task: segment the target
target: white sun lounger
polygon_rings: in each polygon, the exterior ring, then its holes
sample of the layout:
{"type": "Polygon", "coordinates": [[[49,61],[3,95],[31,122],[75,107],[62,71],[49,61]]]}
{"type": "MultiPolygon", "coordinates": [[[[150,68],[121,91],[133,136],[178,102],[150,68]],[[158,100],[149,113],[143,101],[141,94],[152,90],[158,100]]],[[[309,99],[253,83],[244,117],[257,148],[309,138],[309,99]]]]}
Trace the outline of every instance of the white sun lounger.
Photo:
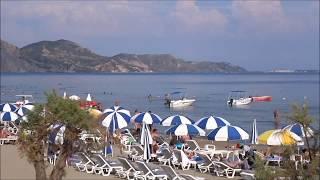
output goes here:
{"type": "Polygon", "coordinates": [[[140,170],[145,174],[140,174],[136,176],[137,179],[141,179],[145,180],[152,179],[158,179],[167,180],[168,178],[166,174],[162,171],[162,173],[159,169],[155,169],[152,171],[145,162],[139,161],[137,161],[137,164],[139,168],[139,170],[140,170]]]}

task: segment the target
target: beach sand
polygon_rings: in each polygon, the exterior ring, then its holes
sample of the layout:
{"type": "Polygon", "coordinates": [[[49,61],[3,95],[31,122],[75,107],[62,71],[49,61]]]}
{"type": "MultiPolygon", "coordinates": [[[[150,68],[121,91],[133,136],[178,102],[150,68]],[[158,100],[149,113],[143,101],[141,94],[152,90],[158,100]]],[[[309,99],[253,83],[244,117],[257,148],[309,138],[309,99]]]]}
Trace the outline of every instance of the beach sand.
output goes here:
{"type": "MultiPolygon", "coordinates": [[[[0,146],[1,158],[1,170],[0,179],[7,180],[16,180],[35,179],[35,173],[34,168],[32,164],[28,163],[25,157],[21,157],[18,150],[16,145],[11,145],[7,144],[9,145],[4,145],[0,146]]],[[[72,167],[67,167],[66,170],[66,175],[63,179],[75,180],[73,179],[78,179],[82,180],[87,179],[102,179],[117,180],[121,179],[113,175],[108,176],[110,177],[106,177],[99,175],[95,175],[77,171],[72,167]]],[[[193,175],[194,176],[203,177],[206,179],[227,179],[223,177],[218,177],[208,173],[202,174],[197,170],[191,169],[186,171],[176,170],[180,173],[193,175]]],[[[51,171],[53,166],[48,165],[47,172],[48,176],[51,171]]],[[[115,157],[120,155],[118,150],[115,150],[115,157]]],[[[235,176],[235,179],[240,179],[240,176],[235,176]]]]}

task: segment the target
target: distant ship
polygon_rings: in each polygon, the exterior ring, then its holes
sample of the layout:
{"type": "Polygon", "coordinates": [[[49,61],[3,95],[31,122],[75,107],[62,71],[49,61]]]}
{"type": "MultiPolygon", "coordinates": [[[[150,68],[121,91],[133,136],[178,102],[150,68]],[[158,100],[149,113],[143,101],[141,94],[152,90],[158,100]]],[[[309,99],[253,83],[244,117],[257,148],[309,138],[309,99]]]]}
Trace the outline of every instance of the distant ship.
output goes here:
{"type": "Polygon", "coordinates": [[[276,70],[272,70],[271,72],[282,73],[290,73],[295,72],[295,70],[283,69],[274,69],[276,70]]]}

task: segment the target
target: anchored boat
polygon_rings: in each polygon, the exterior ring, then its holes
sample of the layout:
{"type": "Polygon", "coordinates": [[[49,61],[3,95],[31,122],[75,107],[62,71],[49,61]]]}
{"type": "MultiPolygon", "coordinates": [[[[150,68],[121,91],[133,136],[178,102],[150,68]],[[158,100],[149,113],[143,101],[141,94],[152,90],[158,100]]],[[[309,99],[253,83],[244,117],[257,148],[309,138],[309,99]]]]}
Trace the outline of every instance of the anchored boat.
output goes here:
{"type": "Polygon", "coordinates": [[[196,100],[191,98],[187,98],[185,95],[185,93],[179,92],[172,92],[174,93],[166,94],[165,97],[165,104],[169,106],[170,107],[174,108],[175,107],[180,107],[191,106],[196,100]],[[175,98],[177,96],[180,98],[175,98]]]}
{"type": "Polygon", "coordinates": [[[237,106],[242,105],[246,105],[250,104],[253,100],[252,97],[248,96],[246,91],[231,91],[229,94],[229,95],[228,99],[227,104],[231,106],[235,105],[237,106]]]}

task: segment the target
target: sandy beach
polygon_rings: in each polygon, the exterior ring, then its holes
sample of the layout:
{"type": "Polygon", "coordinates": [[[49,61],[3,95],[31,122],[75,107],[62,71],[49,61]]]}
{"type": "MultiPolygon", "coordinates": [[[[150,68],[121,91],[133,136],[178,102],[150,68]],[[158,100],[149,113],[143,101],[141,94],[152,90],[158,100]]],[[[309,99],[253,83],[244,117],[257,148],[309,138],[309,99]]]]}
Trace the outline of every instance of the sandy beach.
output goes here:
{"type": "MultiPolygon", "coordinates": [[[[16,180],[35,179],[35,172],[32,164],[28,163],[25,157],[21,157],[19,153],[16,145],[0,145],[1,157],[1,170],[0,179],[7,180],[16,180]]],[[[92,179],[96,180],[101,179],[119,180],[120,178],[116,177],[115,175],[111,175],[107,177],[102,176],[98,175],[84,173],[78,171],[72,167],[69,167],[65,169],[66,171],[66,175],[63,179],[70,180],[92,179]]],[[[203,177],[206,179],[227,179],[222,177],[218,177],[210,174],[203,174],[198,171],[192,168],[186,171],[176,170],[180,173],[193,175],[194,176],[203,177]]],[[[52,169],[52,165],[48,165],[47,174],[48,176],[52,169]]],[[[119,151],[115,151],[115,156],[119,156],[119,151]]],[[[235,176],[235,179],[240,179],[240,176],[235,176]]]]}

